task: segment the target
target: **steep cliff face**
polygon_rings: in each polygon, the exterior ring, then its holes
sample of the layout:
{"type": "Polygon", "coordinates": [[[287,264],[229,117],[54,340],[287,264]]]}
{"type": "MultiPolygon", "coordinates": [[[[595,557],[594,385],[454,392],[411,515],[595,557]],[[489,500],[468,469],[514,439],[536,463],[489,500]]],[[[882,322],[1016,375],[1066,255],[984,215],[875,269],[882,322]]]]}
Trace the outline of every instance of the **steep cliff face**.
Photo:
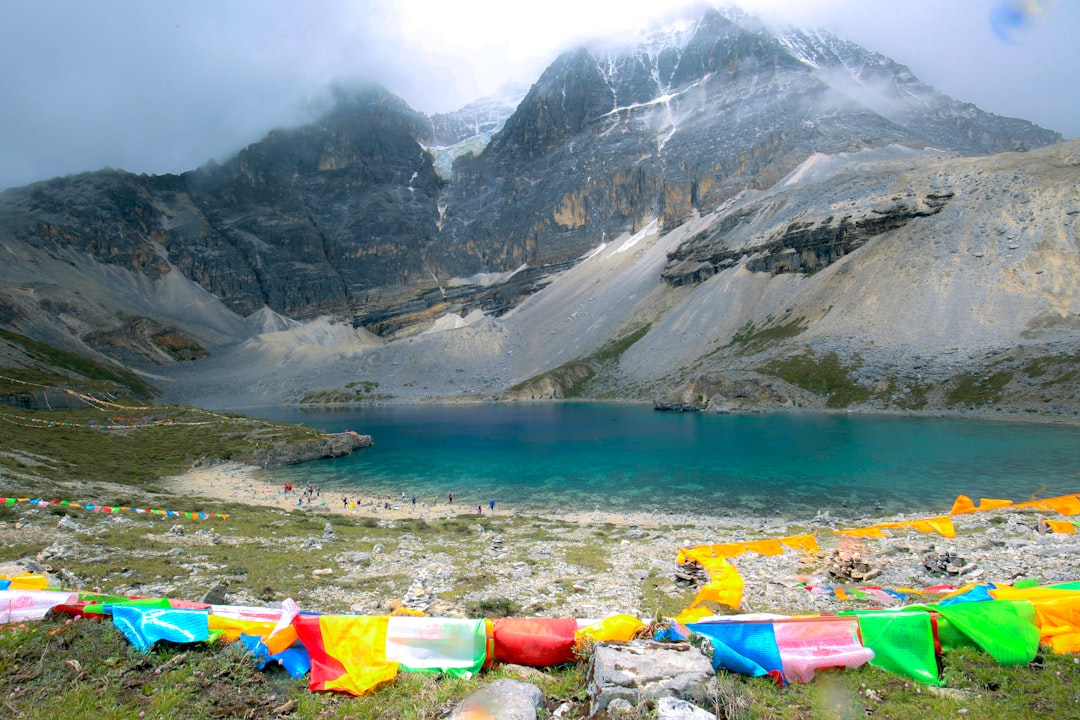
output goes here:
{"type": "Polygon", "coordinates": [[[720,408],[790,405],[813,407],[853,405],[878,409],[1036,413],[1075,418],[1080,407],[1080,140],[1031,151],[975,158],[895,147],[811,159],[770,189],[746,193],[667,232],[656,224],[611,238],[502,315],[447,315],[422,333],[380,344],[297,344],[296,339],[322,326],[273,333],[200,362],[166,368],[178,398],[212,405],[228,397],[235,406],[274,404],[314,391],[349,393],[360,384],[377,385],[380,398],[452,397],[533,399],[565,397],[656,399],[720,408]],[[711,275],[674,285],[667,274],[692,255],[708,265],[711,275]],[[777,267],[791,255],[808,264],[802,269],[777,267]]]}
{"type": "Polygon", "coordinates": [[[353,292],[374,286],[406,284],[419,275],[426,275],[425,240],[436,233],[436,199],[441,183],[417,139],[430,134],[430,124],[399,99],[378,88],[368,88],[340,100],[335,110],[316,125],[275,133],[248,148],[222,167],[205,169],[183,176],[193,203],[202,209],[208,229],[198,228],[174,249],[178,268],[225,300],[243,315],[266,305],[286,315],[306,316],[345,309],[353,292]]]}
{"type": "Polygon", "coordinates": [[[459,159],[454,183],[444,193],[448,216],[437,250],[442,268],[461,274],[480,261],[489,270],[505,270],[520,263],[541,264],[575,259],[603,238],[642,228],[655,218],[669,230],[697,213],[709,212],[742,190],[768,188],[815,152],[834,153],[901,143],[917,148],[933,146],[972,154],[1039,146],[1060,140],[1059,136],[1023,121],[996,117],[940,95],[895,62],[824,33],[775,34],[749,20],[709,12],[696,23],[652,36],[634,48],[617,52],[580,49],[561,56],[539,79],[505,126],[478,157],[459,159]]]}

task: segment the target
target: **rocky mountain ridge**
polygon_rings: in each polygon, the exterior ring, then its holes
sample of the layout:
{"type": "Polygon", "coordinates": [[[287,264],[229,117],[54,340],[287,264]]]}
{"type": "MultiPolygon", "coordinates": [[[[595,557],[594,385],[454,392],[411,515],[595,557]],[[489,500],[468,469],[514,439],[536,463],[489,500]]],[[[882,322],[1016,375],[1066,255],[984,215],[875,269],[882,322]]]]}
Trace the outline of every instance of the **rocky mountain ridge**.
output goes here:
{"type": "MultiPolygon", "coordinates": [[[[839,267],[877,247],[883,264],[908,262],[884,249],[957,207],[971,209],[962,199],[989,169],[963,178],[952,165],[947,180],[896,185],[896,167],[881,171],[878,161],[924,167],[969,155],[1042,147],[1062,138],[1022,120],[997,117],[939,94],[889,59],[822,32],[774,31],[747,17],[710,11],[626,49],[585,47],[563,54],[546,70],[509,116],[506,102],[479,104],[451,116],[425,117],[377,85],[343,91],[334,110],[312,125],[272,133],[226,162],[176,176],[138,176],[110,170],[54,180],[0,193],[0,324],[59,346],[134,363],[157,375],[195,378],[221,358],[242,357],[258,377],[295,349],[293,340],[280,344],[292,321],[344,323],[355,331],[328,333],[336,354],[357,359],[348,375],[368,374],[399,396],[444,395],[499,392],[651,328],[630,350],[646,346],[669,312],[699,288],[725,283],[749,305],[715,305],[698,334],[710,342],[680,345],[650,371],[626,354],[616,375],[600,367],[597,392],[642,396],[684,377],[746,325],[808,327],[851,306],[839,267]],[[596,257],[608,258],[611,277],[626,273],[612,308],[585,328],[556,327],[533,309],[554,303],[574,321],[589,314],[552,297],[594,297],[574,282],[605,282],[585,268],[596,257]],[[792,284],[781,276],[813,278],[831,277],[832,309],[748,299],[792,284]],[[456,365],[450,386],[440,376],[446,362],[456,365]],[[509,362],[497,352],[522,352],[509,362]]],[[[1063,260],[1048,301],[1071,328],[1073,267],[1063,260]]],[[[1023,212],[1002,192],[975,223],[1023,212]]],[[[909,319],[893,316],[895,324],[861,332],[911,336],[909,319]]],[[[997,345],[1004,347],[1023,331],[1011,327],[997,345]]],[[[307,388],[324,373],[305,365],[307,388]]],[[[1074,153],[1069,145],[1035,164],[1074,153]]],[[[1006,289],[1031,300],[1015,282],[1006,289]]],[[[680,320],[692,328],[706,316],[680,320]]],[[[923,314],[922,322],[951,322],[923,314]]]]}

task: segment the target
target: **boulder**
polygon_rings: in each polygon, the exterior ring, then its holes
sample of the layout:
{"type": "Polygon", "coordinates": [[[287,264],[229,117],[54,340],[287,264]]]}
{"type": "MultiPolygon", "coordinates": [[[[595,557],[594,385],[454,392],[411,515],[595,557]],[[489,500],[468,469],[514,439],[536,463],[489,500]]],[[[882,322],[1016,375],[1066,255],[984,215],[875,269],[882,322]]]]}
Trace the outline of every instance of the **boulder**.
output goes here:
{"type": "Polygon", "coordinates": [[[657,720],[715,720],[716,715],[692,703],[673,697],[666,697],[660,699],[657,705],[657,720]]]}
{"type": "Polygon", "coordinates": [[[25,574],[38,574],[43,575],[46,579],[48,587],[61,587],[60,577],[48,570],[39,562],[32,558],[25,557],[18,560],[0,563],[0,576],[4,576],[13,577],[25,574]]]}
{"type": "Polygon", "coordinates": [[[540,689],[531,684],[509,679],[501,679],[484,686],[464,699],[454,710],[447,720],[464,720],[481,717],[493,720],[537,720],[537,711],[543,704],[543,694],[540,689]]]}
{"type": "Polygon", "coordinates": [[[646,700],[673,697],[699,704],[707,704],[715,681],[715,673],[708,658],[697,648],[685,643],[659,643],[643,640],[618,645],[599,643],[594,646],[587,675],[587,690],[590,700],[590,714],[594,715],[607,709],[613,700],[621,698],[636,706],[646,700]]]}

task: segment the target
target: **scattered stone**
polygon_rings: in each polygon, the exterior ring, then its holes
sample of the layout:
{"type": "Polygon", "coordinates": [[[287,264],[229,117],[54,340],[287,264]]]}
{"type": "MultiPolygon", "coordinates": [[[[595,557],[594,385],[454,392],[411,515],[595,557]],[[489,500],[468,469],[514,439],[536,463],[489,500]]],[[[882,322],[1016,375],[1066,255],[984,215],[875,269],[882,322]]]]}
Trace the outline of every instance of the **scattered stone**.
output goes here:
{"type": "Polygon", "coordinates": [[[327,522],[324,527],[323,534],[323,538],[324,542],[332,542],[337,540],[335,531],[331,524],[327,522]]]}
{"type": "Polygon", "coordinates": [[[5,575],[11,577],[28,573],[35,574],[39,574],[45,576],[48,585],[56,587],[60,586],[60,579],[39,562],[32,558],[27,557],[16,561],[0,563],[0,576],[5,575]]]}
{"type": "Polygon", "coordinates": [[[416,610],[427,613],[435,599],[435,594],[425,586],[423,578],[417,578],[409,588],[401,602],[402,606],[410,610],[416,610]]]}
{"type": "Polygon", "coordinates": [[[318,569],[312,571],[312,575],[317,576],[328,576],[333,574],[333,568],[322,568],[318,569]]]}
{"type": "Polygon", "coordinates": [[[976,570],[976,564],[967,562],[952,549],[948,549],[943,552],[938,552],[936,548],[932,548],[930,552],[923,554],[922,559],[923,565],[930,573],[938,575],[961,575],[976,570]]]}
{"type": "Polygon", "coordinates": [[[568,702],[563,702],[552,712],[552,717],[556,719],[561,719],[563,717],[575,707],[568,702]]]}
{"type": "Polygon", "coordinates": [[[657,705],[657,720],[715,720],[716,716],[700,707],[684,700],[672,697],[665,697],[660,699],[657,705]]]}
{"type": "Polygon", "coordinates": [[[709,581],[709,577],[708,573],[702,565],[695,561],[691,561],[683,564],[677,564],[675,570],[675,581],[681,583],[688,583],[696,587],[704,584],[709,581]]]}
{"type": "Polygon", "coordinates": [[[464,699],[453,711],[447,720],[466,720],[478,718],[490,718],[500,720],[536,720],[538,711],[543,706],[543,693],[539,688],[533,685],[510,679],[500,679],[482,687],[464,699]]]}
{"type": "Polygon", "coordinates": [[[587,690],[590,700],[590,716],[605,710],[616,699],[620,698],[636,706],[646,700],[672,696],[697,703],[706,703],[712,692],[716,676],[709,660],[699,649],[687,643],[664,644],[638,640],[622,645],[599,643],[594,646],[587,674],[587,690]]]}
{"type": "Polygon", "coordinates": [[[25,557],[15,562],[18,565],[26,569],[19,571],[36,574],[47,574],[47,568],[41,563],[33,559],[25,557]]]}
{"type": "Polygon", "coordinates": [[[35,557],[36,560],[43,563],[55,559],[62,559],[66,552],[67,549],[55,542],[39,552],[35,557]]]}
{"type": "Polygon", "coordinates": [[[66,569],[61,569],[59,573],[62,580],[61,587],[73,590],[78,590],[81,588],[82,584],[79,578],[72,572],[66,569]]]}
{"type": "Polygon", "coordinates": [[[831,554],[828,561],[827,573],[831,578],[843,582],[863,582],[877,577],[882,574],[882,570],[873,567],[864,560],[862,544],[844,536],[837,547],[831,554]]]}
{"type": "Polygon", "coordinates": [[[185,532],[184,526],[180,524],[175,524],[169,528],[166,534],[175,536],[180,537],[184,536],[185,532]]]}
{"type": "Polygon", "coordinates": [[[68,515],[64,515],[58,522],[57,526],[77,532],[84,532],[87,530],[86,526],[74,520],[68,515]]]}

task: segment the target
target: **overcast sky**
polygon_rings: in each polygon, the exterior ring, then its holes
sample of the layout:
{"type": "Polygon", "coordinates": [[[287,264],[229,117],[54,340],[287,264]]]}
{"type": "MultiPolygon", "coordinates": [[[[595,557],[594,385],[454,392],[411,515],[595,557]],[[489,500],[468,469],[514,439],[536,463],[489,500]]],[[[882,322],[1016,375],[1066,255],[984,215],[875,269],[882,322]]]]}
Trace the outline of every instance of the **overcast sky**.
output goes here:
{"type": "MultiPolygon", "coordinates": [[[[495,0],[1,0],[0,11],[0,188],[107,166],[148,173],[182,172],[214,159],[222,161],[272,128],[296,123],[311,116],[331,84],[374,79],[424,112],[449,111],[514,81],[527,88],[560,50],[589,38],[627,32],[646,23],[656,12],[688,3],[657,0],[548,0],[523,5],[495,0]]],[[[1080,135],[1080,3],[1073,0],[745,0],[731,4],[805,27],[823,27],[908,65],[921,79],[945,93],[998,114],[1024,117],[1072,138],[1080,135]]]]}

